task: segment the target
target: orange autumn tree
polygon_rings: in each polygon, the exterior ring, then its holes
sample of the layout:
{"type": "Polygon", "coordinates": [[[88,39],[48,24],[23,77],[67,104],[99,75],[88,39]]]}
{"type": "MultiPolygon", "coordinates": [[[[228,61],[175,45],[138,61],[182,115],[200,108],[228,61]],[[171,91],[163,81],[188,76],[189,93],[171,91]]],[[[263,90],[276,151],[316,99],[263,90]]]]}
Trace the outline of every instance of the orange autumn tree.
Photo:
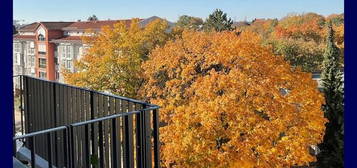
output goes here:
{"type": "Polygon", "coordinates": [[[284,38],[303,39],[307,41],[313,40],[316,42],[320,42],[325,39],[323,35],[325,20],[324,16],[316,14],[317,13],[305,13],[307,14],[297,15],[290,15],[280,20],[278,25],[275,29],[274,35],[278,38],[284,38]]]}
{"type": "MultiPolygon", "coordinates": [[[[102,28],[100,33],[95,34],[92,36],[83,36],[83,43],[90,47],[86,51],[84,57],[75,63],[76,72],[63,71],[65,81],[70,84],[101,91],[107,91],[124,96],[138,98],[138,91],[144,82],[141,76],[142,72],[141,65],[147,59],[149,52],[157,46],[162,45],[171,37],[170,33],[167,31],[169,27],[167,22],[163,20],[157,19],[151,22],[144,27],[140,26],[138,19],[132,19],[129,27],[125,22],[116,23],[113,28],[108,26],[102,28]]],[[[88,34],[93,32],[89,30],[88,34]]]]}
{"type": "Polygon", "coordinates": [[[252,21],[252,23],[248,26],[242,26],[237,28],[237,31],[251,31],[256,33],[262,36],[263,39],[267,39],[271,38],[271,35],[273,31],[274,31],[276,26],[278,25],[279,21],[276,19],[256,19],[252,21]]]}
{"type": "Polygon", "coordinates": [[[317,83],[311,79],[311,75],[298,69],[293,69],[282,57],[273,55],[271,49],[261,46],[259,36],[249,32],[243,32],[239,35],[233,32],[209,33],[183,31],[182,38],[168,42],[165,46],[155,49],[143,65],[147,79],[145,93],[152,103],[162,106],[160,113],[163,126],[160,131],[162,162],[163,167],[192,168],[210,167],[214,168],[239,167],[248,168],[259,167],[263,168],[286,167],[297,165],[305,165],[316,160],[309,152],[310,146],[321,143],[324,133],[326,120],[321,109],[324,99],[317,89],[317,83]]]}

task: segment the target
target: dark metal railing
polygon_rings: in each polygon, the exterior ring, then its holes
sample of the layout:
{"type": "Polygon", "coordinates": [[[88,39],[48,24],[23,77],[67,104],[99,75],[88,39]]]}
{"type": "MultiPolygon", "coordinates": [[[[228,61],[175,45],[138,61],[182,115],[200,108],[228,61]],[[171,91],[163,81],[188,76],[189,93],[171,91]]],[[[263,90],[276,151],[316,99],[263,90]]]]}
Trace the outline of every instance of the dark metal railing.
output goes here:
{"type": "MultiPolygon", "coordinates": [[[[35,78],[27,76],[18,76],[19,80],[19,88],[21,131],[24,135],[13,137],[15,146],[17,141],[22,141],[31,152],[29,159],[34,168],[39,158],[40,157],[47,161],[48,166],[63,167],[69,168],[76,167],[98,167],[102,168],[119,167],[148,167],[159,167],[159,125],[158,106],[132,99],[98,92],[86,89],[35,78]]],[[[19,154],[14,151],[15,157],[19,154]]]]}

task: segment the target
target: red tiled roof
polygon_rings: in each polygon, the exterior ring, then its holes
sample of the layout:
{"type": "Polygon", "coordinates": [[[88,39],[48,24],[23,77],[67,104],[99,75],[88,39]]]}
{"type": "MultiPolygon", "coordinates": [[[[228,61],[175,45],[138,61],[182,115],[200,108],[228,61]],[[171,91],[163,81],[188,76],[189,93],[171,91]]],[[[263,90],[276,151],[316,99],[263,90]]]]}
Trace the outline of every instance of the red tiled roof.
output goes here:
{"type": "Polygon", "coordinates": [[[65,37],[58,39],[55,40],[81,40],[81,36],[65,36],[65,37]]]}
{"type": "Polygon", "coordinates": [[[29,24],[24,26],[18,29],[20,30],[17,31],[21,32],[28,31],[34,32],[38,26],[40,24],[36,22],[33,23],[29,24]]]}
{"type": "Polygon", "coordinates": [[[75,22],[41,22],[37,23],[39,22],[35,22],[33,23],[32,23],[28,25],[26,25],[22,27],[17,31],[21,32],[28,31],[34,32],[40,24],[41,24],[49,30],[60,30],[65,27],[75,22]]]}
{"type": "Polygon", "coordinates": [[[51,42],[81,42],[81,36],[67,36],[60,38],[51,40],[51,42]]]}
{"type": "Polygon", "coordinates": [[[75,22],[69,25],[62,29],[65,30],[80,30],[93,29],[97,29],[97,30],[103,27],[104,26],[111,26],[111,27],[116,23],[120,22],[121,21],[125,22],[125,23],[128,27],[131,23],[131,20],[108,20],[104,21],[87,21],[75,22]]]}
{"type": "Polygon", "coordinates": [[[263,23],[267,21],[267,19],[261,19],[263,18],[259,19],[255,18],[252,22],[253,23],[263,23]]]}
{"type": "Polygon", "coordinates": [[[14,34],[13,39],[31,40],[35,40],[36,36],[35,38],[35,35],[17,35],[19,34],[15,35],[14,34]]]}
{"type": "MultiPolygon", "coordinates": [[[[126,19],[128,20],[109,20],[93,21],[89,21],[69,22],[35,22],[28,25],[26,25],[22,27],[18,30],[19,32],[24,31],[30,31],[34,32],[40,24],[41,24],[49,30],[82,30],[91,29],[98,30],[104,26],[111,26],[111,27],[116,23],[120,22],[124,22],[129,27],[131,23],[131,19],[126,19]]],[[[143,21],[143,18],[138,20],[143,21]]]]}
{"type": "Polygon", "coordinates": [[[74,23],[75,22],[39,22],[47,28],[45,29],[52,30],[60,30],[65,27],[74,23]]]}
{"type": "Polygon", "coordinates": [[[244,21],[240,21],[238,22],[234,22],[232,25],[232,26],[237,27],[247,26],[250,24],[248,22],[244,21]]]}

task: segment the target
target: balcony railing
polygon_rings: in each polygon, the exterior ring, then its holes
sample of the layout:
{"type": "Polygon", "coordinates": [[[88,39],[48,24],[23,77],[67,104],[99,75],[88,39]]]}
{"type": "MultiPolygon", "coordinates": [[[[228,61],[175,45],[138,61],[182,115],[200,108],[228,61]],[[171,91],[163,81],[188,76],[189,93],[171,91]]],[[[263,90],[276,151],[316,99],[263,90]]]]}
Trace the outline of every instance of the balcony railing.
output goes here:
{"type": "Polygon", "coordinates": [[[41,55],[46,55],[46,52],[42,51],[38,51],[38,54],[41,55]]]}
{"type": "Polygon", "coordinates": [[[62,167],[71,168],[78,167],[113,168],[122,167],[126,168],[141,167],[147,168],[154,167],[159,167],[159,117],[158,106],[132,99],[99,92],[26,76],[17,76],[19,84],[18,85],[17,94],[19,101],[20,125],[18,130],[22,135],[14,136],[14,156],[22,161],[28,161],[31,167],[62,167]],[[26,159],[26,150],[29,153],[26,159]]]}

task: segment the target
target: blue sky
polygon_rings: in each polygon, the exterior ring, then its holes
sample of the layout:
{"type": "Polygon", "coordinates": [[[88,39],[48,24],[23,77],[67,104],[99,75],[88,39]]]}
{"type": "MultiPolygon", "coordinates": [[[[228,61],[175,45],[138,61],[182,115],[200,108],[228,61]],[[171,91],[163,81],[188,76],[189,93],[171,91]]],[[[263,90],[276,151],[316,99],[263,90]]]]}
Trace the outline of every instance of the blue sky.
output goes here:
{"type": "Polygon", "coordinates": [[[221,9],[228,14],[228,16],[237,21],[247,19],[248,21],[257,18],[280,18],[288,14],[292,13],[315,12],[324,15],[328,15],[334,13],[343,13],[344,8],[344,4],[343,0],[219,0],[132,0],[47,0],[14,0],[14,19],[23,19],[27,23],[37,21],[75,21],[79,19],[86,20],[90,15],[94,14],[100,19],[126,19],[135,17],[144,18],[155,15],[175,22],[180,15],[188,15],[206,18],[213,10],[217,8],[221,9]]]}

